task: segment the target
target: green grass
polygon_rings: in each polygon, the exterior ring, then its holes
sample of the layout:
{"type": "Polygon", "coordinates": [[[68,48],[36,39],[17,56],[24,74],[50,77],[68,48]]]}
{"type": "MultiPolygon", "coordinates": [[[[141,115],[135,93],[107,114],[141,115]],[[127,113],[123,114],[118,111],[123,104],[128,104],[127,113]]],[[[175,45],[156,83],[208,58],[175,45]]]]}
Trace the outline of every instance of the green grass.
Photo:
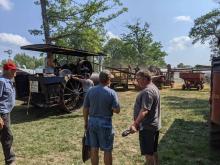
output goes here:
{"type": "MultiPolygon", "coordinates": [[[[14,147],[17,157],[17,165],[79,165],[83,164],[81,160],[81,138],[83,134],[83,120],[81,110],[68,114],[64,114],[56,109],[45,110],[33,108],[29,109],[29,115],[26,114],[26,107],[18,104],[12,113],[12,129],[14,136],[14,147]]],[[[183,91],[178,88],[171,89],[164,89],[161,91],[162,111],[162,123],[163,127],[161,130],[159,146],[159,154],[161,165],[216,165],[220,164],[219,156],[209,150],[208,125],[207,123],[209,111],[208,96],[209,98],[209,90],[207,87],[201,91],[192,90],[188,91],[183,91]]],[[[137,92],[133,90],[124,92],[120,91],[118,92],[121,103],[121,111],[120,115],[115,115],[113,120],[116,133],[113,154],[113,165],[144,165],[144,158],[140,156],[138,140],[138,134],[134,134],[122,139],[121,135],[122,131],[128,127],[132,120],[132,109],[137,92]]],[[[0,156],[0,164],[3,164],[4,159],[1,151],[0,156]]],[[[100,164],[103,164],[103,154],[101,151],[100,156],[100,164]]],[[[90,162],[85,163],[90,165],[90,162]]]]}

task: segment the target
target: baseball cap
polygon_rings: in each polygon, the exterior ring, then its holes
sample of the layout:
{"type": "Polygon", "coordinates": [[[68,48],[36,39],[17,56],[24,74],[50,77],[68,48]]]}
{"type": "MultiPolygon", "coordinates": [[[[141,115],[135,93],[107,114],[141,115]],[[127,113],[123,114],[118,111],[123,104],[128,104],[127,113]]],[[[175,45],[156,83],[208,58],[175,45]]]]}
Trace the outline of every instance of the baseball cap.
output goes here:
{"type": "Polygon", "coordinates": [[[16,70],[16,66],[14,62],[13,64],[13,61],[9,61],[3,65],[3,69],[6,70],[16,70]]]}

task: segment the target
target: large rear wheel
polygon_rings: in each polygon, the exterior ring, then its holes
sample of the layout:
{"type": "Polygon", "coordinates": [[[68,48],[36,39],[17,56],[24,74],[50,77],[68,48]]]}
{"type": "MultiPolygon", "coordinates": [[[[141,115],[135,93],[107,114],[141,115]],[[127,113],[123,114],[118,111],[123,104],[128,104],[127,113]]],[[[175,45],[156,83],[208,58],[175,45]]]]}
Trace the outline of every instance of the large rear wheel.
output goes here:
{"type": "Polygon", "coordinates": [[[69,113],[75,110],[81,106],[83,101],[83,92],[82,83],[78,81],[71,78],[70,78],[63,87],[62,92],[62,102],[61,100],[62,109],[69,113]]]}

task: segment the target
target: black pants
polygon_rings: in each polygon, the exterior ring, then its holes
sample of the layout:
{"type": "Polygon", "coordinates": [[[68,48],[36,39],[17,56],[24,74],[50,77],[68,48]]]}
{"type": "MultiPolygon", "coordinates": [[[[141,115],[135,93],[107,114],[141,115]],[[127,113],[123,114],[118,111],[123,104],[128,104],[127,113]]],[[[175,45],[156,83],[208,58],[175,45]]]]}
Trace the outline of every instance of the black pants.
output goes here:
{"type": "Polygon", "coordinates": [[[1,116],[4,122],[4,126],[2,130],[0,130],[0,134],[1,142],[3,150],[3,151],[5,158],[5,164],[7,165],[13,162],[14,160],[15,162],[15,155],[12,149],[13,137],[12,133],[10,129],[10,115],[9,113],[7,114],[1,114],[1,116]]]}

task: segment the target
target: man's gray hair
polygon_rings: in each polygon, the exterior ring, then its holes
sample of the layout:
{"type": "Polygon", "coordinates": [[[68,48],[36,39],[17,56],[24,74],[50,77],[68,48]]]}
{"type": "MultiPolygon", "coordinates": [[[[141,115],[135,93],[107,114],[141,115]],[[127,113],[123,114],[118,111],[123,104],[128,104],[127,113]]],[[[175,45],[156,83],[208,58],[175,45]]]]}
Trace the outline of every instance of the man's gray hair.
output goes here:
{"type": "Polygon", "coordinates": [[[106,82],[112,78],[112,75],[110,71],[108,70],[104,70],[100,72],[99,77],[99,81],[102,82],[106,82]]]}
{"type": "Polygon", "coordinates": [[[152,75],[150,71],[146,70],[141,70],[137,72],[136,75],[137,76],[139,76],[143,78],[147,78],[148,81],[151,81],[152,79],[152,75]]]}

